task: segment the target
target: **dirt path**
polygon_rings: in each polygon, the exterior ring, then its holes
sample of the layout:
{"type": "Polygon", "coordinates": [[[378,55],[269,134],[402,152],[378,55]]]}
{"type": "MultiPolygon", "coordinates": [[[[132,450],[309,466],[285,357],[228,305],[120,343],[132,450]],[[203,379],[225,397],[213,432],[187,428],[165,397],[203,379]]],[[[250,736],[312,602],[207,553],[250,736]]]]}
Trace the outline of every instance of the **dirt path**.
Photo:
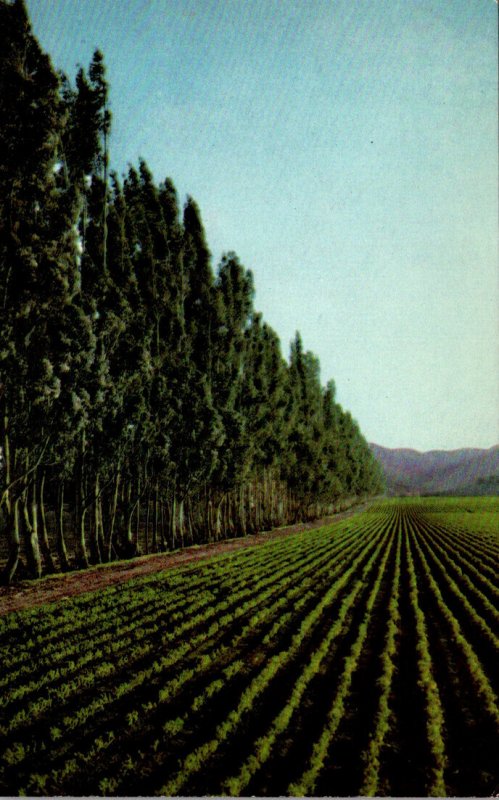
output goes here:
{"type": "Polygon", "coordinates": [[[120,562],[94,567],[84,571],[49,576],[36,581],[22,581],[9,587],[0,587],[0,617],[10,613],[52,602],[61,601],[86,592],[94,591],[139,577],[182,565],[202,560],[225,553],[262,544],[268,541],[302,531],[314,529],[346,518],[363,511],[373,502],[369,501],[347,511],[309,523],[301,523],[242,538],[191,547],[171,553],[144,556],[125,562],[120,562]]]}

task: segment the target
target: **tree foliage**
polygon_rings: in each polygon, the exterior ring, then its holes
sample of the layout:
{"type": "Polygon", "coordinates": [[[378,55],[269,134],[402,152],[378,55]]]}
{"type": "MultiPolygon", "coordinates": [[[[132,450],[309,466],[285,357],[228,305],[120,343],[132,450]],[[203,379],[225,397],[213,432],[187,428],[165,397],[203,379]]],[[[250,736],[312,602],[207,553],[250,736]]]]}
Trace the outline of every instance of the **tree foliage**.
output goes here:
{"type": "Polygon", "coordinates": [[[305,350],[299,333],[291,345],[289,363],[283,358],[278,337],[254,307],[253,277],[232,251],[225,254],[214,271],[199,208],[190,196],[180,212],[175,186],[169,177],[158,185],[143,160],[121,179],[109,171],[110,109],[103,55],[96,51],[87,71],[80,66],[74,83],[56,71],[34,37],[23,1],[0,0],[0,425],[2,455],[0,524],[9,549],[3,579],[10,582],[19,566],[37,576],[46,571],[256,531],[266,527],[330,512],[347,499],[380,491],[380,472],[354,419],[337,404],[333,382],[321,386],[318,358],[305,350]]]}

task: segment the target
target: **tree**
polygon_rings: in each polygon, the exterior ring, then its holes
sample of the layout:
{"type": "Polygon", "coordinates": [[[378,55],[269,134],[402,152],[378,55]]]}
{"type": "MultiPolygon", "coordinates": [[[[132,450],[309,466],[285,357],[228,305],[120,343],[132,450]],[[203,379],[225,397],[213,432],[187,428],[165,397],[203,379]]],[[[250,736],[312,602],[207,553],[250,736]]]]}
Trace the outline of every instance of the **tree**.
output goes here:
{"type": "Polygon", "coordinates": [[[147,552],[256,530],[329,512],[340,498],[380,490],[380,472],[355,420],[336,403],[333,382],[322,388],[318,358],[304,349],[299,333],[292,344],[289,365],[284,361],[277,336],[253,308],[253,276],[232,252],[223,255],[215,278],[200,212],[194,200],[188,196],[181,219],[175,188],[170,178],[157,186],[144,160],[129,169],[123,183],[109,171],[110,112],[104,58],[96,50],[87,72],[80,66],[73,86],[65,76],[56,74],[32,33],[24,2],[0,0],[0,525],[9,542],[9,556],[2,580],[11,582],[20,563],[22,544],[31,575],[57,568],[49,541],[46,507],[55,511],[57,555],[60,569],[138,553],[142,522],[147,552]],[[66,545],[65,528],[70,519],[73,527],[72,550],[66,545]]]}
{"type": "Polygon", "coordinates": [[[41,478],[58,436],[60,410],[75,392],[68,382],[68,374],[84,349],[90,345],[85,319],[78,306],[78,252],[75,226],[77,210],[71,196],[61,187],[58,175],[60,148],[65,122],[65,110],[61,102],[58,77],[33,36],[24,3],[18,0],[14,4],[0,3],[0,118],[7,121],[0,128],[0,233],[1,349],[0,360],[2,391],[1,406],[1,432],[5,466],[1,502],[5,506],[10,540],[10,554],[3,578],[8,582],[13,579],[20,557],[20,530],[24,529],[28,563],[33,574],[39,575],[42,570],[38,532],[41,478]]]}

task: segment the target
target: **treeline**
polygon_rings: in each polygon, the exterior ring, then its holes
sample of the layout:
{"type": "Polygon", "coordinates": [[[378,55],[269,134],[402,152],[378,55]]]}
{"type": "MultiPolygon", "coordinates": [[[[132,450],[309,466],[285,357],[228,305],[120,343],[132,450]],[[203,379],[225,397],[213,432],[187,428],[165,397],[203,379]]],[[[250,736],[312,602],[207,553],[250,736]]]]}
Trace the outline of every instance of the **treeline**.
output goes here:
{"type": "Polygon", "coordinates": [[[0,441],[0,528],[7,559],[2,581],[10,582],[21,564],[33,577],[51,571],[249,533],[333,510],[342,499],[377,493],[381,485],[380,470],[354,420],[336,401],[333,382],[321,387],[318,359],[304,350],[298,333],[285,362],[276,333],[253,308],[253,276],[231,251],[223,256],[214,275],[198,206],[190,197],[180,211],[174,185],[169,178],[157,185],[143,160],[121,179],[109,170],[110,111],[103,56],[97,50],[87,71],[80,67],[73,83],[55,71],[32,33],[24,2],[0,0],[0,441]]]}

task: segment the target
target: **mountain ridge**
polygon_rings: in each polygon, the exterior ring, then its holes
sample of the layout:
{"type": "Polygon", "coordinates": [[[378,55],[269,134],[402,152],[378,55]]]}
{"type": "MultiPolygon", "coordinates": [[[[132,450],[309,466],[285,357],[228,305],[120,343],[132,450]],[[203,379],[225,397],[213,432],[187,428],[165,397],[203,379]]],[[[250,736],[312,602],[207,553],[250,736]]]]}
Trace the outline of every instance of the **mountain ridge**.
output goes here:
{"type": "Polygon", "coordinates": [[[437,449],[426,451],[421,451],[411,448],[389,448],[370,442],[370,448],[381,465],[385,476],[388,494],[395,495],[406,494],[410,495],[419,494],[499,494],[499,445],[494,445],[489,448],[459,448],[452,450],[437,449]]]}

